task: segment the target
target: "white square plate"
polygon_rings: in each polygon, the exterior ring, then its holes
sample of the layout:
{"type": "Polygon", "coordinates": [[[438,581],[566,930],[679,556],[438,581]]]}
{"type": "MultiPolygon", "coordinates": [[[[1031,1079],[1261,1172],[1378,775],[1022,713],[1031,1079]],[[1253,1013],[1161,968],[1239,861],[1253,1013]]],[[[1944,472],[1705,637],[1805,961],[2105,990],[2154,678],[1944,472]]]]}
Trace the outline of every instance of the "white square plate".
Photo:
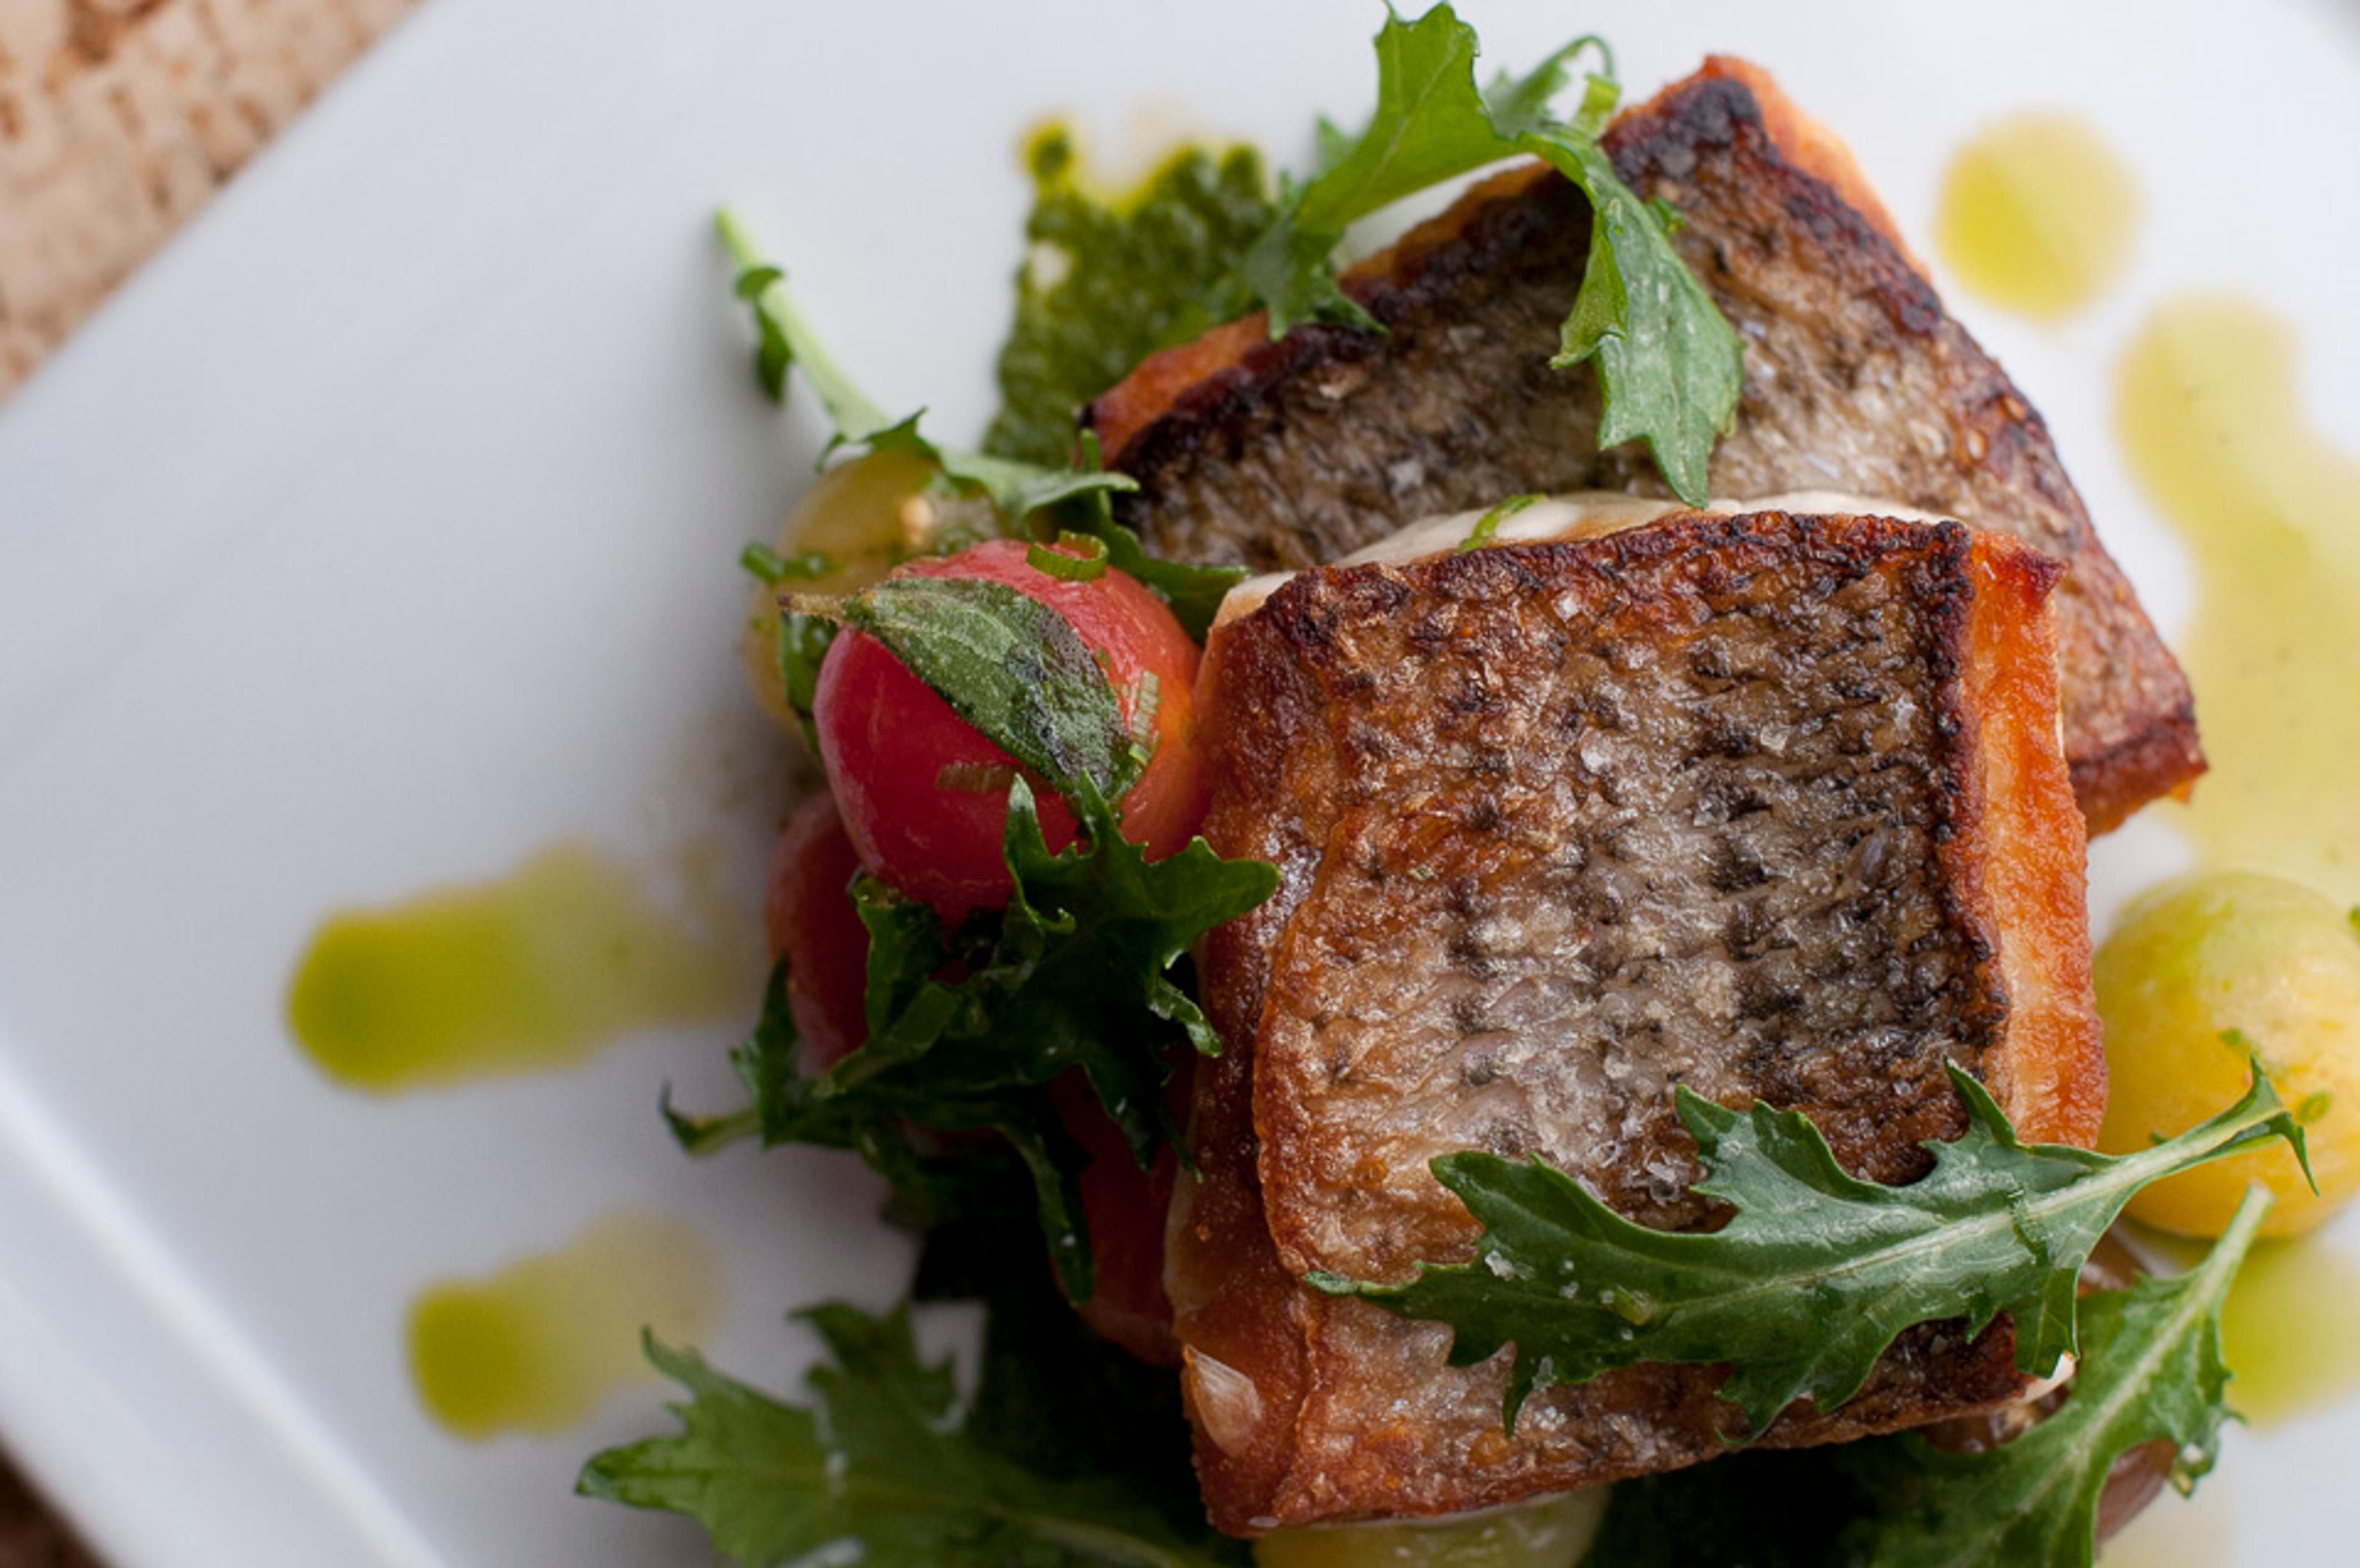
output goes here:
{"type": "MultiPolygon", "coordinates": [[[[780,802],[742,779],[780,748],[740,691],[733,651],[744,590],[732,559],[805,484],[817,434],[807,407],[781,419],[753,394],[706,218],[717,199],[743,202],[844,357],[889,405],[927,403],[946,435],[980,426],[1025,197],[1014,147],[1037,115],[1069,112],[1119,160],[1185,131],[1243,134],[1299,162],[1314,109],[1355,114],[1370,95],[1370,3],[952,4],[435,0],[369,57],[0,413],[0,1427],[122,1568],[697,1563],[697,1531],[569,1497],[583,1454],[659,1424],[659,1389],[638,1386],[566,1436],[464,1444],[428,1421],[403,1372],[402,1311],[421,1284],[554,1245],[619,1203],[696,1225],[726,1258],[730,1312],[707,1346],[721,1364],[786,1388],[809,1344],[780,1312],[829,1293],[882,1301],[898,1291],[906,1251],[870,1222],[878,1189],[848,1161],[807,1152],[690,1164],[654,1118],[658,1083],[719,1099],[727,1027],[652,1032],[573,1071],[381,1099],[334,1087],[293,1050],[280,1018],[290,963],[323,911],[501,870],[552,837],[637,845],[679,812],[713,816],[752,867],[780,802]]],[[[2136,270],[2098,309],[2055,331],[1961,307],[2047,414],[2106,536],[2169,627],[2188,604],[2184,558],[2128,484],[2108,439],[2104,365],[2143,309],[2181,285],[2223,285],[2267,299],[2302,325],[2311,404],[2328,431],[2360,431],[2360,318],[2350,309],[2360,66],[2350,14],[2295,5],[1829,5],[1470,4],[1494,61],[1527,60],[1587,26],[1611,33],[1634,97],[1721,48],[1758,59],[1852,143],[1907,229],[1923,238],[1944,155],[1989,116],[2059,105],[2088,114],[2142,171],[2148,208],[2136,270]]],[[[2221,1475],[2147,1540],[2235,1541],[2246,1563],[2346,1561],[2360,1529],[2360,1409],[2234,1438],[2221,1475]]],[[[2143,824],[2101,851],[2101,906],[2178,863],[2167,833],[2143,824]]]]}

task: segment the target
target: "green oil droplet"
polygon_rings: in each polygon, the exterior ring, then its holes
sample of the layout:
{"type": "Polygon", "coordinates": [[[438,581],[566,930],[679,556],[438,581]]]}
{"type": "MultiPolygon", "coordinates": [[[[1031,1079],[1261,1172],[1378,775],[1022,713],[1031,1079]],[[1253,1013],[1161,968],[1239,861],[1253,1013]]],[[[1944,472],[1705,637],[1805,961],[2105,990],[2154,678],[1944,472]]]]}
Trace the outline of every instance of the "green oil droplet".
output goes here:
{"type": "Polygon", "coordinates": [[[2178,646],[2190,674],[2212,771],[2198,782],[2184,821],[2214,862],[2281,871],[2349,898],[2360,893],[2360,792],[2352,782],[2360,754],[2360,462],[2322,438],[2302,406],[2293,326],[2269,310],[2233,298],[2196,295],[2168,301],[2139,329],[2117,366],[2115,417],[2118,438],[2136,480],[2193,550],[2200,596],[2192,628],[2178,646]]]}
{"type": "Polygon", "coordinates": [[[2223,1356],[2234,1375],[2229,1391],[2230,1403],[2256,1425],[2277,1421],[2342,1400],[2360,1387],[2360,1268],[2318,1243],[2297,1241],[2261,1244],[2244,1261],[2223,1313],[2223,1356]]]}
{"type": "Polygon", "coordinates": [[[299,963],[287,1003],[289,1023],[301,1048],[333,1078],[355,1087],[384,1092],[565,1066],[634,1029],[730,1017],[742,1009],[758,979],[757,923],[748,916],[709,908],[684,920],[655,900],[632,867],[586,845],[561,844],[535,855],[496,881],[432,891],[392,906],[340,912],[322,922],[299,963]]]}
{"type": "Polygon", "coordinates": [[[1992,303],[2038,319],[2060,320],[2089,305],[2120,275],[2129,257],[2139,212],[2138,191],[2128,169],[2095,130],[2071,115],[2030,113],[2000,122],[1977,134],[1955,154],[1943,180],[1935,239],[1943,260],[1969,291],[1992,303]]]}
{"type": "Polygon", "coordinates": [[[722,1269],[709,1246],[697,1234],[654,1215],[623,1210],[598,1220],[558,1251],[525,1258],[485,1279],[440,1281],[422,1291],[411,1305],[407,1324],[408,1362],[422,1403],[437,1422],[461,1437],[481,1441],[508,1431],[545,1435],[565,1432],[587,1420],[617,1388],[652,1377],[640,1349],[643,1328],[673,1344],[703,1338],[718,1316],[723,1293],[722,1269]]]}

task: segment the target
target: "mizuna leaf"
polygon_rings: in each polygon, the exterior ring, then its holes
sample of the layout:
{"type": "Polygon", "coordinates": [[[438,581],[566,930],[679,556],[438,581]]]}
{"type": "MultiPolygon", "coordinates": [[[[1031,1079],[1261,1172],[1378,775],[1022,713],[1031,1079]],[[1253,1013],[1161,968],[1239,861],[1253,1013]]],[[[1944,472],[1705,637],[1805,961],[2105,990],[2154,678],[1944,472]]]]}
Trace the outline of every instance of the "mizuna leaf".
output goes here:
{"type": "Polygon", "coordinates": [[[1880,1507],[1852,1528],[1840,1558],[1864,1568],[1968,1568],[1995,1562],[2028,1568],[2091,1568],[2099,1500],[2116,1459],[2142,1443],[2167,1439],[2176,1450],[2170,1479],[2184,1492],[2211,1468],[2229,1410],[2223,1397],[2229,1376],[2220,1351],[2220,1314],[2231,1283],[2270,1203],[2266,1190],[2252,1187],[2223,1236],[2202,1264],[2174,1279],[2147,1279],[2091,1298],[2082,1311],[2081,1357],[2062,1407],[2005,1445],[1974,1454],[1943,1452],[1912,1435],[1864,1451],[1851,1467],[1865,1494],[1880,1498],[1880,1507]]]}
{"type": "Polygon", "coordinates": [[[1601,449],[1643,439],[1669,488],[1689,505],[1702,505],[1709,495],[1709,460],[1714,443],[1732,420],[1743,376],[1742,343],[1696,276],[1679,257],[1659,212],[1622,181],[1601,143],[1574,127],[1546,125],[1521,136],[1518,144],[1546,159],[1590,196],[1593,225],[1583,281],[1573,310],[1562,323],[1560,353],[1550,363],[1562,368],[1595,359],[1603,394],[1603,416],[1597,441],[1601,449]]]}
{"type": "Polygon", "coordinates": [[[1693,1190],[1732,1204],[1734,1217],[1717,1233],[1663,1233],[1622,1218],[1574,1179],[1543,1162],[1463,1152],[1434,1160],[1433,1171],[1484,1228],[1472,1264],[1424,1267],[1405,1283],[1368,1283],[1314,1273],[1310,1284],[1452,1328],[1454,1365],[1471,1365],[1513,1345],[1507,1419],[1536,1384],[1578,1383],[1640,1361],[1730,1364],[1720,1390],[1756,1434],[1786,1406],[1806,1396],[1829,1411],[1851,1399],[1895,1337],[1916,1323],[1960,1317],[1977,1332],[2001,1312],[2014,1315],[2017,1367],[2044,1377],[2077,1345],[2076,1283],[2082,1262],[2132,1194],[2151,1181],[2279,1137],[2302,1152],[2302,1134],[2257,1066],[2249,1091],[2231,1108],[2178,1137],[2126,1157],[2019,1141],[1991,1095],[1967,1073],[1950,1070],[1970,1119],[1959,1139],[1928,1143],[1934,1167],[1916,1183],[1887,1187],[1847,1175],[1808,1118],[1757,1105],[1741,1114],[1679,1090],[1677,1104],[1707,1173],[1693,1190]]]}
{"type": "Polygon", "coordinates": [[[1665,214],[1625,186],[1600,140],[1619,94],[1611,53],[1595,35],[1575,39],[1523,78],[1498,77],[1487,93],[1477,89],[1477,36],[1447,5],[1437,5],[1412,23],[1392,16],[1376,38],[1377,107],[1360,135],[1348,139],[1323,124],[1319,169],[1306,183],[1289,191],[1271,228],[1251,247],[1216,302],[1238,310],[1259,302],[1275,337],[1300,321],[1315,319],[1377,330],[1379,323],[1336,282],[1331,255],[1349,224],[1405,195],[1521,151],[1544,158],[1583,191],[1593,211],[1592,236],[1585,273],[1553,364],[1562,368],[1595,361],[1602,392],[1601,447],[1644,440],[1674,494],[1693,506],[1706,501],[1710,451],[1733,416],[1743,372],[1741,343],[1671,243],[1665,214]],[[1568,82],[1572,63],[1593,49],[1601,60],[1572,121],[1552,118],[1550,103],[1568,82]]]}
{"type": "Polygon", "coordinates": [[[822,1335],[827,1357],[810,1372],[811,1404],[794,1406],[714,1371],[697,1354],[646,1340],[648,1358],[689,1396],[672,1408],[680,1432],[597,1454],[584,1466],[575,1489],[584,1496],[696,1518],[717,1551],[748,1568],[775,1568],[845,1552],[880,1568],[998,1568],[1019,1562],[1046,1568],[1231,1568],[1241,1553],[1201,1526],[1170,1517],[1153,1486],[1113,1469],[1050,1475],[1019,1466],[985,1435],[969,1436],[970,1418],[958,1406],[949,1364],[919,1359],[906,1306],[880,1319],[840,1302],[798,1313],[822,1335]]]}
{"type": "Polygon", "coordinates": [[[1277,871],[1263,862],[1222,860],[1201,839],[1159,862],[1120,836],[1101,799],[1087,787],[1076,802],[1092,838],[1054,855],[1046,849],[1029,787],[1012,784],[1006,851],[1017,891],[1007,909],[945,937],[934,912],[863,878],[853,895],[869,931],[869,1040],[820,1075],[803,1073],[781,966],[759,1027],[733,1057],[750,1103],[736,1114],[700,1120],[666,1109],[676,1137],[694,1153],[752,1135],[767,1146],[800,1142],[854,1150],[895,1185],[904,1215],[922,1221],[956,1206],[962,1167],[935,1134],[977,1130],[997,1132],[1021,1160],[1031,1181],[1043,1239],[1073,1301],[1093,1294],[1094,1269],[1076,1185],[1084,1157],[1050,1103],[1048,1084],[1079,1070],[1143,1168],[1175,1134],[1162,1094],[1174,1050],[1218,1051],[1218,1041],[1197,1006],[1169,978],[1170,969],[1202,932],[1258,905],[1276,887],[1277,871]]]}

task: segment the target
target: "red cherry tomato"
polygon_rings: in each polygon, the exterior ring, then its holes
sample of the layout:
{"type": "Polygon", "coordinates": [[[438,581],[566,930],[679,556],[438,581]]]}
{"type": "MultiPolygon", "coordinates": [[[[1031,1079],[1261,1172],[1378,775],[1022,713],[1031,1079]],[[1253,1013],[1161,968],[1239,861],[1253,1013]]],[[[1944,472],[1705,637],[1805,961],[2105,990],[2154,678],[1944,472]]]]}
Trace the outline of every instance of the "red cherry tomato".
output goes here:
{"type": "MultiPolygon", "coordinates": [[[[772,857],[765,909],[771,954],[789,963],[789,1004],[804,1050],[806,1072],[823,1072],[863,1043],[867,1037],[864,1001],[869,937],[846,890],[859,865],[833,799],[823,791],[802,802],[782,831],[772,857]]],[[[1174,1151],[1164,1149],[1151,1171],[1140,1171],[1123,1138],[1078,1072],[1053,1082],[1049,1091],[1060,1118],[1091,1158],[1079,1177],[1084,1222],[1091,1239],[1096,1279],[1094,1296],[1077,1310],[1092,1330],[1142,1359],[1160,1365],[1178,1365],[1172,1311],[1163,1285],[1164,1225],[1176,1173],[1174,1151]]],[[[1175,1108],[1185,1104],[1185,1089],[1175,1083],[1175,1108]]]]}
{"type": "MultiPolygon", "coordinates": [[[[1144,1361],[1175,1367],[1181,1363],[1173,1310],[1164,1286],[1164,1224],[1177,1171],[1176,1154],[1167,1146],[1146,1172],[1139,1170],[1122,1133],[1104,1112],[1081,1073],[1071,1073],[1051,1083],[1051,1099],[1066,1128],[1092,1157],[1078,1177],[1083,1213],[1094,1260],[1095,1293],[1076,1310],[1093,1331],[1144,1361]]],[[[1184,1098],[1186,1063],[1173,1088],[1184,1098]]]]}
{"type": "MultiPolygon", "coordinates": [[[[1002,854],[1011,757],[963,721],[874,638],[849,631],[836,637],[818,678],[814,713],[823,760],[858,857],[874,873],[910,897],[928,901],[954,924],[973,909],[1004,906],[1011,888],[1002,854]]],[[[1106,665],[1126,722],[1133,720],[1148,675],[1153,676],[1155,743],[1151,761],[1119,805],[1122,833],[1157,857],[1182,848],[1202,821],[1207,785],[1192,735],[1197,650],[1164,604],[1136,580],[1111,569],[1087,582],[1057,578],[1029,564],[1025,542],[994,539],[952,555],[907,562],[894,575],[981,578],[1004,583],[1059,612],[1106,665]]],[[[1069,808],[1033,779],[1044,840],[1054,852],[1072,843],[1076,828],[1069,808]]]]}
{"type": "Polygon", "coordinates": [[[822,790],[803,801],[781,832],[772,858],[766,897],[766,923],[771,954],[788,963],[788,999],[810,1072],[823,1072],[863,1043],[867,1037],[865,998],[869,935],[847,890],[860,865],[833,797],[822,790]]]}

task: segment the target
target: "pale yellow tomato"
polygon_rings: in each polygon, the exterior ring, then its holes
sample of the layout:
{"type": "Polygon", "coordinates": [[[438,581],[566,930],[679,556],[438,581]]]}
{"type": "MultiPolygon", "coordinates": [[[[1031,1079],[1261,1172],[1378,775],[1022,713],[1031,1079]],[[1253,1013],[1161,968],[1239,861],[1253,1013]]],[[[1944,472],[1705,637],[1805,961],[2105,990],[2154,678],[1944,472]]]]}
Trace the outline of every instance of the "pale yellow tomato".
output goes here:
{"type": "Polygon", "coordinates": [[[2313,1195],[2289,1149],[2276,1144],[2150,1186],[2130,1203],[2132,1216],[2181,1235],[2216,1236],[2227,1223],[2247,1182],[2262,1181],[2277,1197],[2263,1234],[2294,1236],[2321,1223],[2360,1186],[2360,935],[2350,912],[2315,891],[2279,877],[2249,872],[2216,872],[2190,878],[2154,891],[2133,907],[2096,957],[2096,990],[2106,1029],[2111,1096],[2099,1143],[2105,1150],[2125,1153],[2181,1130],[2234,1101],[2248,1081],[2247,1053],[2257,1055],[2281,1095],[2304,1123],[2319,1192],[2313,1195]]]}
{"type": "Polygon", "coordinates": [[[741,655],[750,687],[761,706],[782,724],[800,733],[782,685],[778,651],[780,620],[776,596],[782,588],[822,594],[852,593],[876,581],[900,561],[929,550],[951,529],[966,529],[985,538],[994,531],[995,517],[987,501],[945,495],[930,488],[939,470],[929,460],[902,451],[868,453],[832,467],[792,506],[776,537],[776,552],[790,561],[812,561],[821,571],[774,587],[759,583],[751,592],[741,655]]]}
{"type": "Polygon", "coordinates": [[[1332,1526],[1275,1532],[1255,1542],[1257,1568],[1574,1568],[1587,1550],[1602,1517],[1609,1488],[1599,1487],[1441,1521],[1332,1526]]]}

